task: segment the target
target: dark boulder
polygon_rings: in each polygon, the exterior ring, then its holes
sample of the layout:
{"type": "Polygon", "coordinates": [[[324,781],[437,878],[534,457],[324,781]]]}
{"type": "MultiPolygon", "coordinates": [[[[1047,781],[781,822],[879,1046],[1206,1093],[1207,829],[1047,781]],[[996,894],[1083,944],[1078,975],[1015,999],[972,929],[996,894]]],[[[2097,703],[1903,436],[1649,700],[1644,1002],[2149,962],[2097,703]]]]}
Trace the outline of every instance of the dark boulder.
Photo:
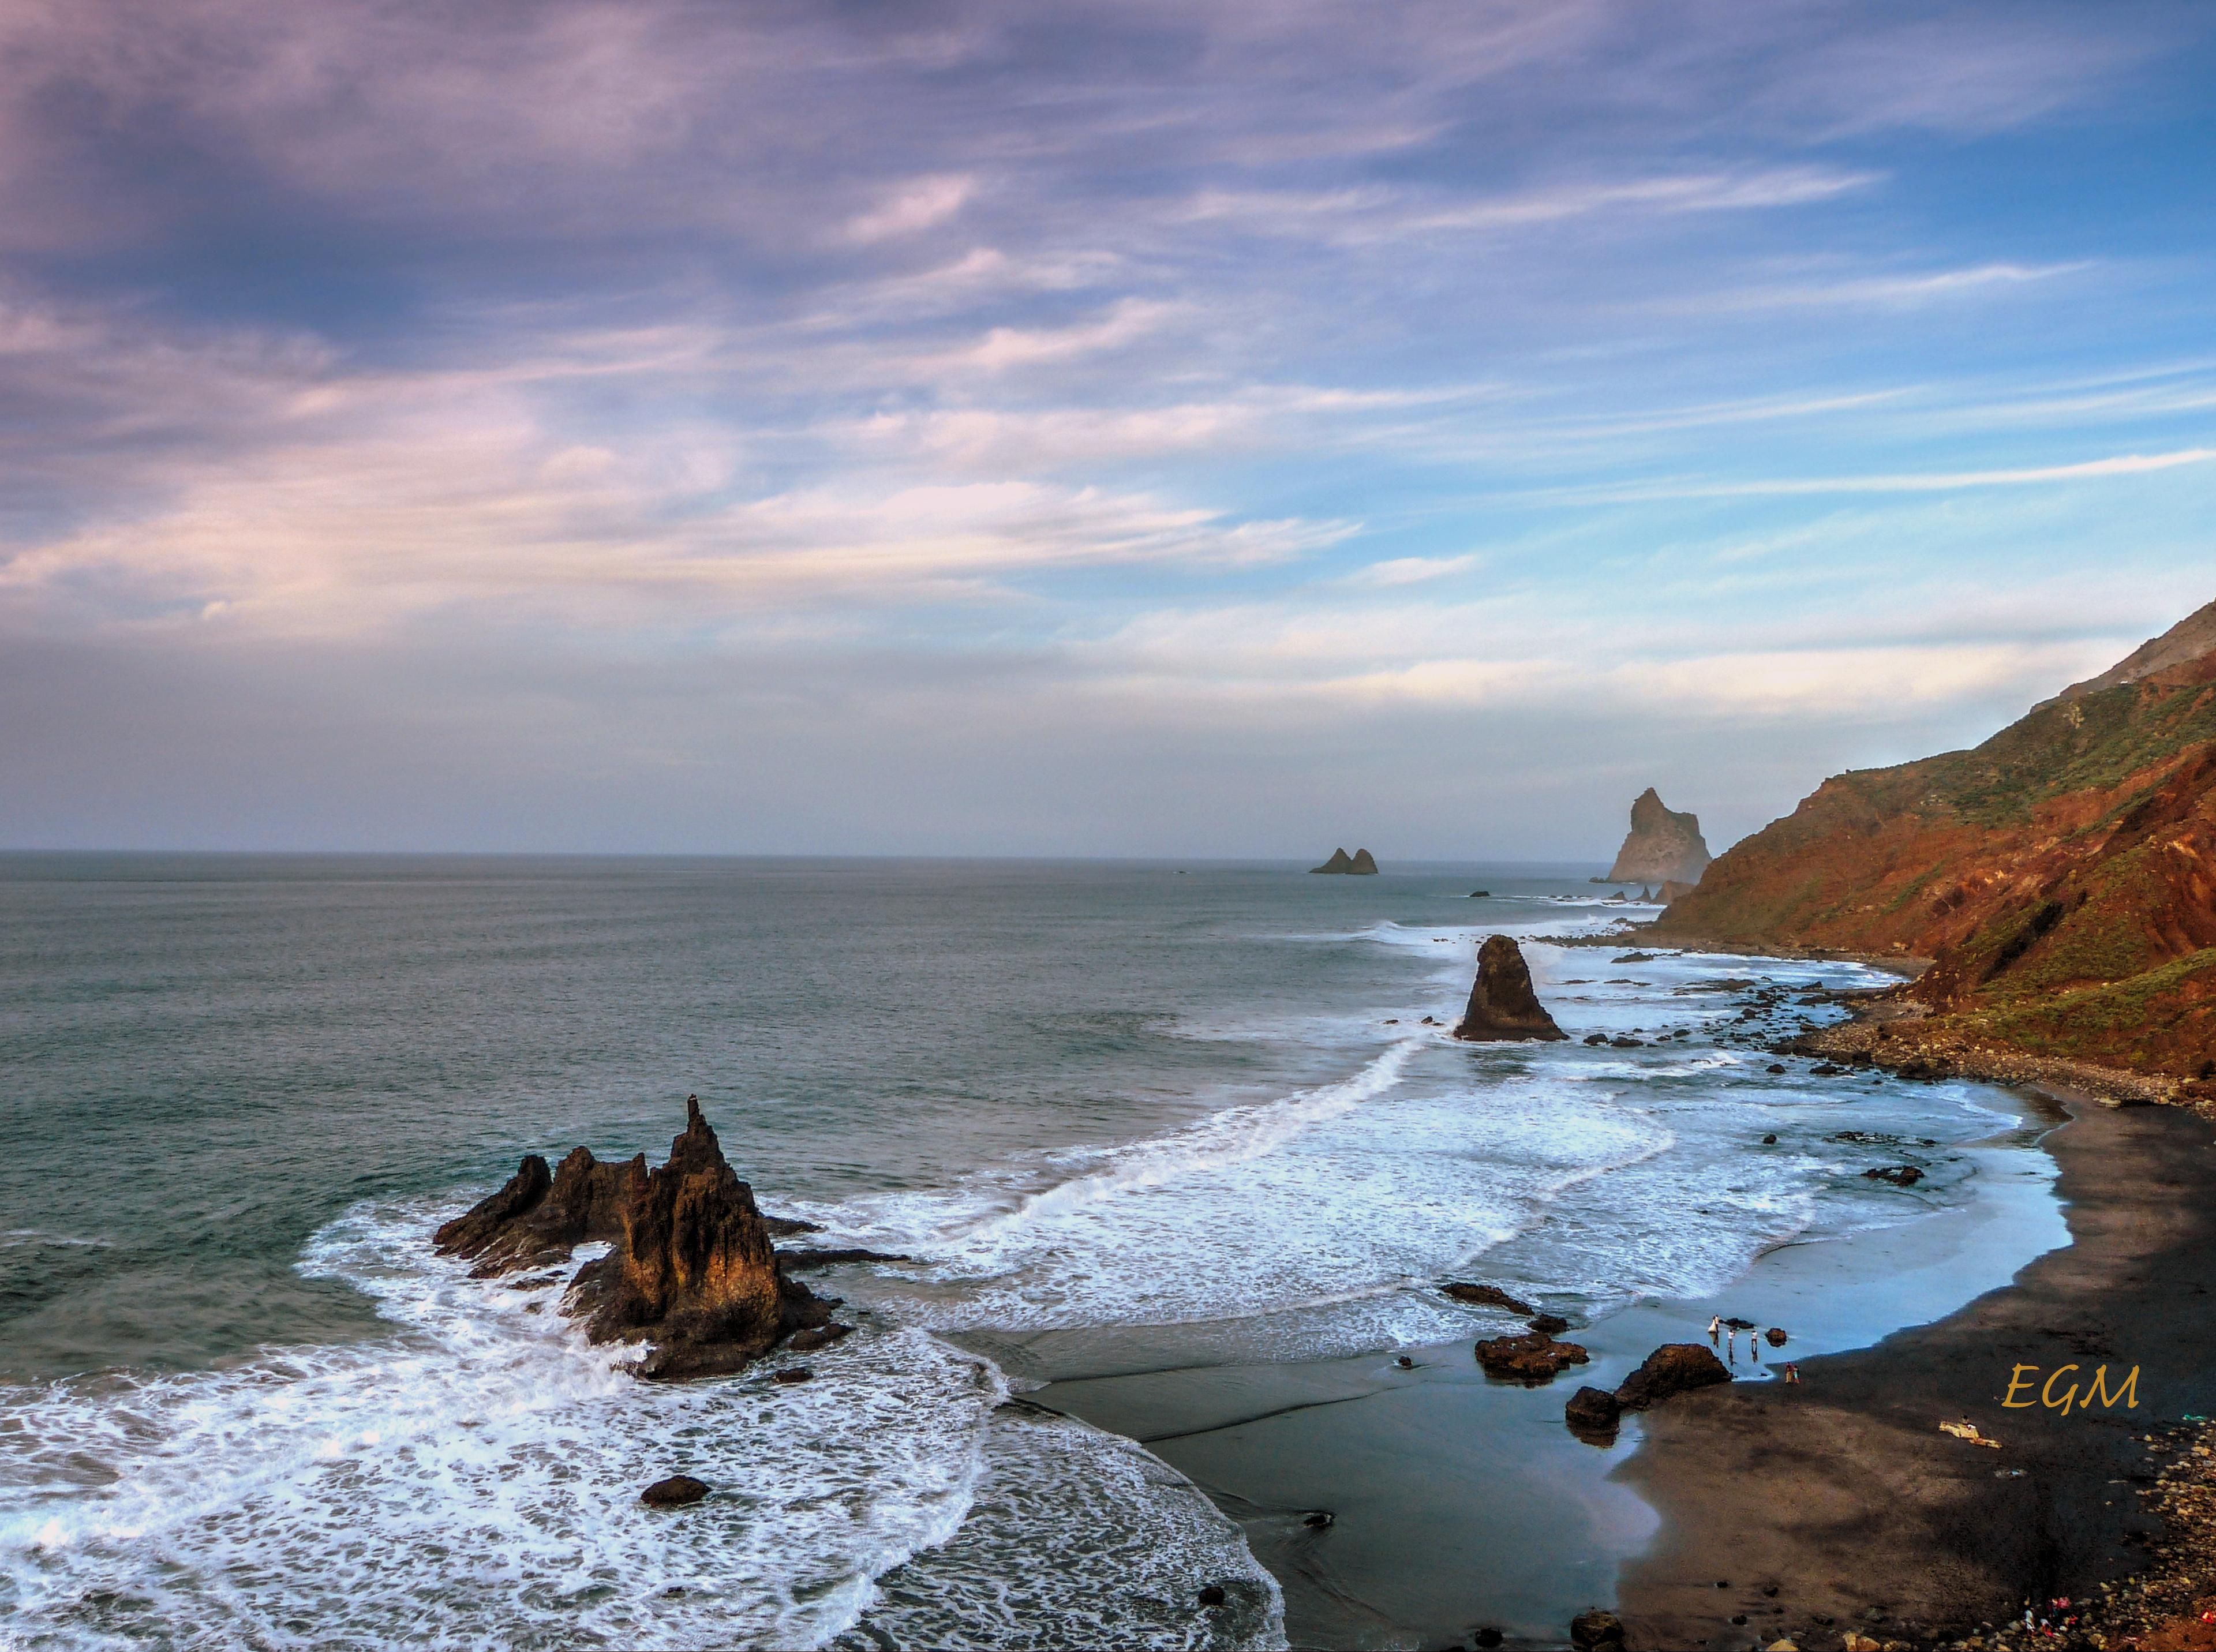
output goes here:
{"type": "Polygon", "coordinates": [[[1580,1387],[1565,1406],[1565,1420],[1573,1431],[1583,1435],[1612,1435],[1618,1428],[1622,1408],[1614,1393],[1590,1385],[1580,1387]]]}
{"type": "Polygon", "coordinates": [[[1493,1286],[1453,1281],[1439,1287],[1442,1293],[1455,1300],[1468,1304],[1501,1308],[1519,1315],[1528,1316],[1536,1311],[1531,1305],[1493,1286]]]}
{"type": "Polygon", "coordinates": [[[1313,1530],[1327,1529],[1335,1523],[1335,1515],[1330,1511],[1317,1510],[1303,1515],[1302,1523],[1304,1527],[1313,1530]]]}
{"type": "Polygon", "coordinates": [[[1902,1165],[1873,1168],[1863,1172],[1866,1178],[1886,1182],[1902,1188],[1911,1187],[1924,1178],[1924,1172],[1915,1165],[1902,1165]]]}
{"type": "Polygon", "coordinates": [[[790,1386],[812,1380],[815,1374],[811,1369],[804,1366],[796,1366],[779,1370],[773,1373],[773,1379],[779,1385],[790,1386]]]}
{"type": "Polygon", "coordinates": [[[1548,1333],[1535,1331],[1522,1335],[1481,1340],[1474,1345],[1475,1358],[1489,1378],[1536,1385],[1551,1380],[1569,1366],[1588,1363],[1588,1352],[1578,1344],[1558,1342],[1548,1333]]]}
{"type": "Polygon", "coordinates": [[[1772,1326],[1764,1332],[1764,1340],[1772,1347],[1782,1347],[1788,1340],[1788,1333],[1781,1328],[1772,1326]]]}
{"type": "Polygon", "coordinates": [[[1567,1038],[1539,1001],[1533,988],[1529,968],[1517,942],[1505,935],[1489,936],[1480,949],[1476,976],[1462,1019],[1453,1029],[1453,1037],[1468,1041],[1562,1041],[1567,1038]]]}
{"type": "Polygon", "coordinates": [[[783,1268],[789,1272],[856,1262],[910,1262],[914,1258],[901,1254],[882,1253],[859,1248],[804,1248],[779,1251],[779,1256],[783,1268]]]}
{"type": "Polygon", "coordinates": [[[1571,1643],[1575,1652],[1622,1652],[1625,1646],[1625,1631],[1622,1622],[1614,1614],[1598,1610],[1592,1610],[1579,1615],[1571,1623],[1571,1643]]]}
{"type": "Polygon", "coordinates": [[[831,1346],[852,1333],[854,1328],[846,1324],[833,1323],[818,1327],[800,1331],[791,1337],[788,1346],[792,1352],[812,1352],[831,1346]]]}
{"type": "Polygon", "coordinates": [[[1569,1329],[1569,1323],[1566,1318],[1548,1313],[1539,1313],[1530,1320],[1530,1330],[1551,1336],[1558,1336],[1569,1329]]]}
{"type": "Polygon", "coordinates": [[[640,1502],[651,1508],[679,1508],[699,1502],[708,1495],[711,1489],[705,1483],[689,1476],[675,1475],[649,1484],[641,1494],[640,1502]]]}
{"type": "Polygon", "coordinates": [[[1202,1587],[1197,1593],[1197,1600],[1202,1606],[1218,1607],[1225,1605],[1228,1599],[1227,1593],[1222,1586],[1213,1584],[1202,1587]]]}
{"type": "Polygon", "coordinates": [[[1698,1343],[1665,1345],[1657,1349],[1616,1390],[1616,1397],[1624,1410],[1643,1410],[1680,1392],[1733,1380],[1727,1368],[1709,1348],[1698,1343]]]}

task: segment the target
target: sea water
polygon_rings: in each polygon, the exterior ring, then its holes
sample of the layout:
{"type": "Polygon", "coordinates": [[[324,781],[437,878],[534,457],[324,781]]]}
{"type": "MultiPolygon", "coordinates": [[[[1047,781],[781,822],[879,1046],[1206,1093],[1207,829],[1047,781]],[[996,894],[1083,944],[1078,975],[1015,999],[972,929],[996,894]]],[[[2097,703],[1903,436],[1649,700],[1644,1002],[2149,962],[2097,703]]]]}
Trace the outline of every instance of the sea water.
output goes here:
{"type": "Polygon", "coordinates": [[[1302,1359],[1429,1343],[1499,1327],[1434,1287],[1468,1274],[1573,1315],[1719,1288],[1773,1244],[1906,1220],[1964,1195],[1967,1159],[1948,1150],[2015,1121],[1980,1087],[1769,1074],[1732,983],[1870,985],[1863,968],[1579,947],[1626,915],[1577,868],[1424,867],[1352,879],[1271,865],[12,856],[0,872],[0,1646],[1275,1646],[1283,1640],[1277,1588],[1203,1495],[1135,1444],[1025,1404],[1024,1334],[1143,1327],[1190,1362],[1302,1359]],[[428,1231],[507,1176],[523,1151],[662,1155],[693,1092],[765,1208],[824,1225],[810,1239],[907,1257],[810,1276],[862,1329],[811,1362],[813,1382],[638,1383],[560,1314],[563,1273],[483,1282],[430,1254],[428,1231]],[[1522,936],[1542,995],[1571,1034],[1634,1035],[1640,1045],[1462,1047],[1445,1038],[1486,933],[1522,936]],[[644,1510],[638,1489],[680,1471],[716,1488],[692,1510],[644,1510]],[[1861,1174],[1907,1156],[1928,1175],[1907,1192],[1861,1174]]]}

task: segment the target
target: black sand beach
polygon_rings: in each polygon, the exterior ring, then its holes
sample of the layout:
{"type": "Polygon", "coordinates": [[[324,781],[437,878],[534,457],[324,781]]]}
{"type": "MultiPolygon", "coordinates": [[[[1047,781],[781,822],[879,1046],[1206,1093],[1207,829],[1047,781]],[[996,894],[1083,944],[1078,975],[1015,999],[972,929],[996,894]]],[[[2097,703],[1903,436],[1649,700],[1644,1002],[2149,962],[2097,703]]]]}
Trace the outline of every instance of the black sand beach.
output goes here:
{"type": "MultiPolygon", "coordinates": [[[[1847,1618],[1873,1605],[1900,1619],[1936,1617],[1936,1583],[1916,1581],[1914,1560],[1948,1570],[1913,1513],[1893,1516],[1894,1480],[1855,1460],[1852,1429],[1826,1458],[1830,1412],[1892,1405],[1901,1421],[1872,1446],[1899,1463],[1953,1464],[1977,1495],[1997,1487],[2012,1519],[2034,1504],[2092,1530],[2077,1509],[2116,1502],[2110,1454],[2078,1452],[2005,1483],[1991,1476],[2019,1461],[1942,1435],[1936,1422],[1971,1411],[1989,1432],[2022,1433],[1985,1373],[2015,1358],[2057,1364],[2056,1348],[2102,1336],[2142,1362],[2142,1415],[2196,1409],[2182,1345],[2141,1343],[2121,1329],[2159,1317],[2167,1272],[2140,1287],[2112,1253],[2118,1240],[2184,1261],[2199,1226],[2179,1196],[2213,1133],[2187,1115],[2097,1108],[2047,1139],[2066,1154],[2071,1227],[2056,1210],[2052,1161],[2024,1144],[2065,1115],[2041,1102],[2021,1133],[1968,1151],[1980,1159],[1977,1199],[1902,1226],[1773,1250],[1714,1299],[1645,1303],[1567,1334],[1591,1350],[1592,1362],[1536,1391],[1487,1380],[1465,1341],[1413,1352],[1413,1370],[1381,1354],[1340,1360],[1178,1368],[1175,1331],[1042,1336],[995,1353],[1056,1379],[1031,1397],[1138,1440],[1199,1483],[1236,1519],[1286,1591],[1289,1637],[1300,1648],[1468,1647],[1480,1629],[1498,1628],[1508,1645],[1560,1646],[1576,1612],[1622,1600],[1637,1647],[1749,1644],[1752,1629],[1728,1623],[1757,1602],[1770,1624],[1847,1618]],[[1580,1444],[1562,1425],[1561,1406],[1582,1380],[1611,1387],[1658,1344],[1701,1339],[1714,1312],[1788,1327],[1791,1340],[1763,1364],[1801,1363],[1805,1383],[1750,1382],[1677,1399],[1628,1425],[1611,1449],[1580,1444]],[[1841,1538],[1830,1483],[1865,1484],[1867,1534],[1841,1538]],[[1987,1347],[1994,1305],[2022,1299],[2016,1317],[2055,1335],[1987,1347]],[[1884,1363],[1952,1337],[1961,1352],[1895,1376],[1884,1363]],[[1791,1509],[1813,1509],[1799,1556],[1770,1551],[1798,1528],[1791,1509]],[[2020,1292],[2002,1287],[2041,1251],[2020,1292]],[[1835,1371],[1877,1372],[1853,1391],[1835,1371]]],[[[2049,1576],[2076,1575],[2070,1543],[1994,1532],[1991,1581],[1951,1592],[1989,1616],[2049,1576]]],[[[2127,1430],[2095,1415],[2047,1432],[2110,1441],[2127,1430]]],[[[1739,1370],[1753,1369],[1742,1337],[1739,1370]]]]}

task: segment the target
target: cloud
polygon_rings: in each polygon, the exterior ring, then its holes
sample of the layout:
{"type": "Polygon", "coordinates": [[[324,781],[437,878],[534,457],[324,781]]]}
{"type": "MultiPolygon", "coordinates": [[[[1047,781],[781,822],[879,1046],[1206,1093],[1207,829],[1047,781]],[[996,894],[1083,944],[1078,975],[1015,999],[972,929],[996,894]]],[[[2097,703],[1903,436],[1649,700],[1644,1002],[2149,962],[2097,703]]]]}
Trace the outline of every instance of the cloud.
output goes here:
{"type": "Polygon", "coordinates": [[[845,227],[847,239],[865,244],[916,234],[945,224],[960,212],[976,190],[976,180],[965,175],[922,178],[896,188],[878,206],[849,218],[845,227]]]}
{"type": "Polygon", "coordinates": [[[1616,489],[1608,496],[1622,500],[1752,498],[1858,493],[1933,493],[1988,488],[2036,487],[2078,481],[2139,476],[2216,461],[2216,448],[2192,448],[2164,453],[2126,455],[2053,465],[1929,474],[1910,473],[1757,480],[1736,482],[1669,484],[1616,489]]]}

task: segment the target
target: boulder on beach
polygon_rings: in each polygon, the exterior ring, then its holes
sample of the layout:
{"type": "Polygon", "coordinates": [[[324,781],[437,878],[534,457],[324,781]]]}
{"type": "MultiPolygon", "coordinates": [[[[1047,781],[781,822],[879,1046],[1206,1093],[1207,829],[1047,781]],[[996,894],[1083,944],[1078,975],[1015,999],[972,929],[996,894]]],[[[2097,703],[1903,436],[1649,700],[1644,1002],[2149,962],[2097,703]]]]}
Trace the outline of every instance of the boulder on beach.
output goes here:
{"type": "Polygon", "coordinates": [[[1606,881],[1610,882],[1696,884],[1711,859],[1695,814],[1669,810],[1651,786],[1634,801],[1630,814],[1630,830],[1606,881]]]}
{"type": "Polygon", "coordinates": [[[1622,1407],[1613,1392],[1588,1385],[1580,1387],[1565,1406],[1565,1421],[1572,1429],[1583,1434],[1612,1434],[1618,1428],[1622,1407]]]}
{"type": "Polygon", "coordinates": [[[602,1164],[580,1147],[551,1176],[542,1158],[529,1157],[511,1182],[434,1236],[440,1252],[477,1259],[480,1276],[567,1259],[576,1244],[606,1240],[611,1250],[579,1270],[563,1311],[582,1317],[592,1342],[646,1342],[652,1345],[637,1373],[648,1378],[680,1378],[736,1371],[793,1331],[822,1325],[832,1306],[785,1276],[749,1187],[729,1165],[694,1097],[687,1097],[687,1127],[673,1143],[668,1164],[649,1170],[643,1156],[618,1164],[602,1164]]]}
{"type": "Polygon", "coordinates": [[[1733,1380],[1729,1370],[1708,1347],[1696,1343],[1665,1345],[1656,1349],[1616,1391],[1616,1397],[1624,1410],[1642,1410],[1684,1391],[1733,1380]]]}
{"type": "Polygon", "coordinates": [[[1505,935],[1489,936],[1480,949],[1475,979],[1463,1016],[1452,1031],[1453,1037],[1467,1041],[1562,1041],[1567,1038],[1538,1000],[1532,985],[1530,971],[1517,943],[1505,935]]]}
{"type": "Polygon", "coordinates": [[[1571,1642],[1575,1652],[1622,1652],[1626,1643],[1624,1625],[1614,1614],[1595,1609],[1579,1615],[1571,1623],[1571,1642]]]}
{"type": "Polygon", "coordinates": [[[1536,1385],[1550,1381],[1568,1366],[1588,1363],[1588,1351],[1579,1344],[1559,1342],[1544,1331],[1533,1331],[1524,1334],[1479,1341],[1475,1345],[1475,1357],[1488,1377],[1536,1385]]]}
{"type": "Polygon", "coordinates": [[[678,1508],[699,1502],[708,1495],[711,1489],[705,1483],[692,1477],[680,1474],[669,1477],[649,1485],[641,1494],[640,1502],[651,1508],[678,1508]]]}

